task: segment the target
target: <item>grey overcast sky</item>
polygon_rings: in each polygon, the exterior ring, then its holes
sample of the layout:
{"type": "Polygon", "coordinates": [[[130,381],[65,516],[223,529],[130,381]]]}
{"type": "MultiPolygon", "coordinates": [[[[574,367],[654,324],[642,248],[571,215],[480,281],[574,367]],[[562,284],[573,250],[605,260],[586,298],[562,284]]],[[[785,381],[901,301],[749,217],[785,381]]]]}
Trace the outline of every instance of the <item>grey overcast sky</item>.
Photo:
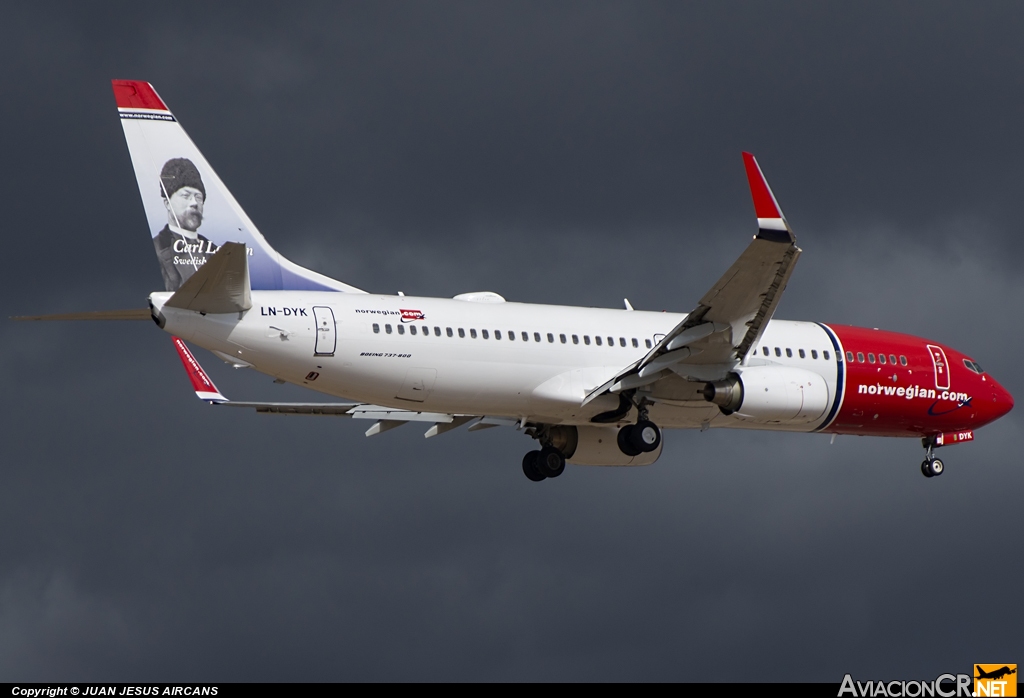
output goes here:
{"type": "MultiPolygon", "coordinates": [[[[930,337],[970,353],[1019,399],[1024,393],[1021,347],[1024,158],[1024,6],[1018,3],[591,2],[8,3],[0,26],[0,189],[3,193],[1,315],[138,307],[162,284],[110,87],[111,78],[150,80],[272,245],[297,262],[371,291],[443,296],[490,289],[516,301],[688,310],[740,252],[756,227],[739,152],[755,152],[805,250],[777,316],[887,328],[930,337]]],[[[515,431],[453,432],[428,441],[411,425],[368,440],[352,421],[211,410],[195,401],[167,335],[144,323],[25,325],[0,321],[0,444],[0,680],[246,681],[341,680],[769,680],[914,679],[970,670],[971,662],[1022,661],[1020,409],[944,453],[946,475],[923,479],[917,441],[722,431],[669,433],[660,462],[638,470],[571,467],[556,481],[529,483],[518,465],[533,442],[515,431]]],[[[197,354],[229,396],[253,399],[305,399],[308,394],[197,354]]]]}

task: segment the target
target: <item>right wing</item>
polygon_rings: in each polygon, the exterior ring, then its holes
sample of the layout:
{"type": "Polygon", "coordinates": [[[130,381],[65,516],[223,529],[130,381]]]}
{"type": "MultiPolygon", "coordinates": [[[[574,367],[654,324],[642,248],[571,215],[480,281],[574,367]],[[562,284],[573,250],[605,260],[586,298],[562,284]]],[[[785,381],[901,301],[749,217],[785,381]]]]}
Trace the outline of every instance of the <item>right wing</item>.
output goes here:
{"type": "Polygon", "coordinates": [[[759,231],[747,248],[715,285],[700,299],[695,308],[644,357],[618,373],[615,377],[589,394],[583,404],[607,392],[618,393],[667,379],[677,381],[677,377],[701,382],[723,378],[740,363],[760,337],[778,305],[801,251],[795,244],[795,238],[753,155],[743,152],[744,163],[758,221],[759,231]]]}

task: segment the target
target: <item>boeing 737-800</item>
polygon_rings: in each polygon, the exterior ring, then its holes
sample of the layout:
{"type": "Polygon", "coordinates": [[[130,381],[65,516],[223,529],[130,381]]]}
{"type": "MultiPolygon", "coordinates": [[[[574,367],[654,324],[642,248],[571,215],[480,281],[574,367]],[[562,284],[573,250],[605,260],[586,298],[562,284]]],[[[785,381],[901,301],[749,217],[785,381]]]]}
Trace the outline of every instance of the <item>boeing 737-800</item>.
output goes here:
{"type": "Polygon", "coordinates": [[[150,294],[148,309],[44,317],[72,319],[153,319],[173,340],[199,398],[213,405],[253,408],[259,412],[342,416],[369,421],[368,436],[412,422],[427,426],[427,438],[467,425],[470,431],[503,425],[522,430],[539,444],[522,459],[523,472],[533,481],[560,476],[566,464],[626,466],[654,464],[662,452],[662,429],[734,428],[920,438],[927,452],[921,470],[929,478],[944,472],[935,448],[974,439],[974,430],[1009,412],[1013,398],[969,356],[943,344],[900,333],[821,323],[772,319],[801,250],[753,155],[742,154],[759,227],[756,236],[719,281],[684,314],[619,310],[513,303],[493,292],[465,293],[450,299],[371,294],[287,261],[267,243],[148,82],[115,80],[114,93],[164,281],[164,290],[150,294]],[[221,395],[184,342],[201,346],[235,367],[244,367],[351,402],[304,403],[234,402],[221,395]]]}

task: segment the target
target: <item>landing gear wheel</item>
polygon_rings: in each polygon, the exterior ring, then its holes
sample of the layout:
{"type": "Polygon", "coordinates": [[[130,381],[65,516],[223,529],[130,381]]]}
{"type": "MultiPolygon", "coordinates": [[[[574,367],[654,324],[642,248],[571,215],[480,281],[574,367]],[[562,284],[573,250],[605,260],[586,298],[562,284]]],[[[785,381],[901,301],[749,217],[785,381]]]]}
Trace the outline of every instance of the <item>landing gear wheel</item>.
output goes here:
{"type": "Polygon", "coordinates": [[[622,453],[630,457],[635,457],[643,451],[635,445],[632,435],[635,428],[633,425],[625,425],[619,431],[617,437],[618,446],[622,453]]]}
{"type": "Polygon", "coordinates": [[[527,478],[534,482],[538,482],[545,479],[546,475],[542,473],[538,465],[538,459],[542,452],[537,450],[526,453],[522,462],[523,471],[527,478]]]}
{"type": "Polygon", "coordinates": [[[941,475],[944,471],[944,464],[940,459],[936,458],[926,459],[922,464],[921,468],[924,475],[929,478],[941,475]]]}
{"type": "Polygon", "coordinates": [[[629,436],[633,446],[641,452],[648,453],[655,451],[659,446],[661,442],[661,433],[658,427],[654,423],[645,420],[641,420],[635,425],[631,429],[629,436]]]}
{"type": "Polygon", "coordinates": [[[550,478],[555,478],[562,474],[565,468],[565,456],[557,449],[549,446],[542,449],[539,453],[535,461],[537,471],[544,476],[550,478]]]}

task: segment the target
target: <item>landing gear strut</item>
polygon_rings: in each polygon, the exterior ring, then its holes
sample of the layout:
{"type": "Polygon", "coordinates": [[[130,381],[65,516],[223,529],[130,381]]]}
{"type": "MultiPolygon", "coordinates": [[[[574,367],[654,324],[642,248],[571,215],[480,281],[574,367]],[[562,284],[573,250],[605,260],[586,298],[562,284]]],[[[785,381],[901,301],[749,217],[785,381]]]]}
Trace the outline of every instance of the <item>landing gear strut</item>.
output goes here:
{"type": "Polygon", "coordinates": [[[921,465],[921,469],[922,473],[925,477],[929,478],[941,475],[944,471],[944,465],[941,459],[935,456],[933,451],[935,445],[935,441],[934,437],[926,437],[921,440],[926,449],[926,456],[921,465]]]}
{"type": "Polygon", "coordinates": [[[620,450],[626,455],[632,457],[657,450],[661,443],[662,436],[659,428],[649,420],[647,402],[642,398],[638,406],[638,422],[634,425],[626,425],[619,430],[617,440],[620,450]]]}

